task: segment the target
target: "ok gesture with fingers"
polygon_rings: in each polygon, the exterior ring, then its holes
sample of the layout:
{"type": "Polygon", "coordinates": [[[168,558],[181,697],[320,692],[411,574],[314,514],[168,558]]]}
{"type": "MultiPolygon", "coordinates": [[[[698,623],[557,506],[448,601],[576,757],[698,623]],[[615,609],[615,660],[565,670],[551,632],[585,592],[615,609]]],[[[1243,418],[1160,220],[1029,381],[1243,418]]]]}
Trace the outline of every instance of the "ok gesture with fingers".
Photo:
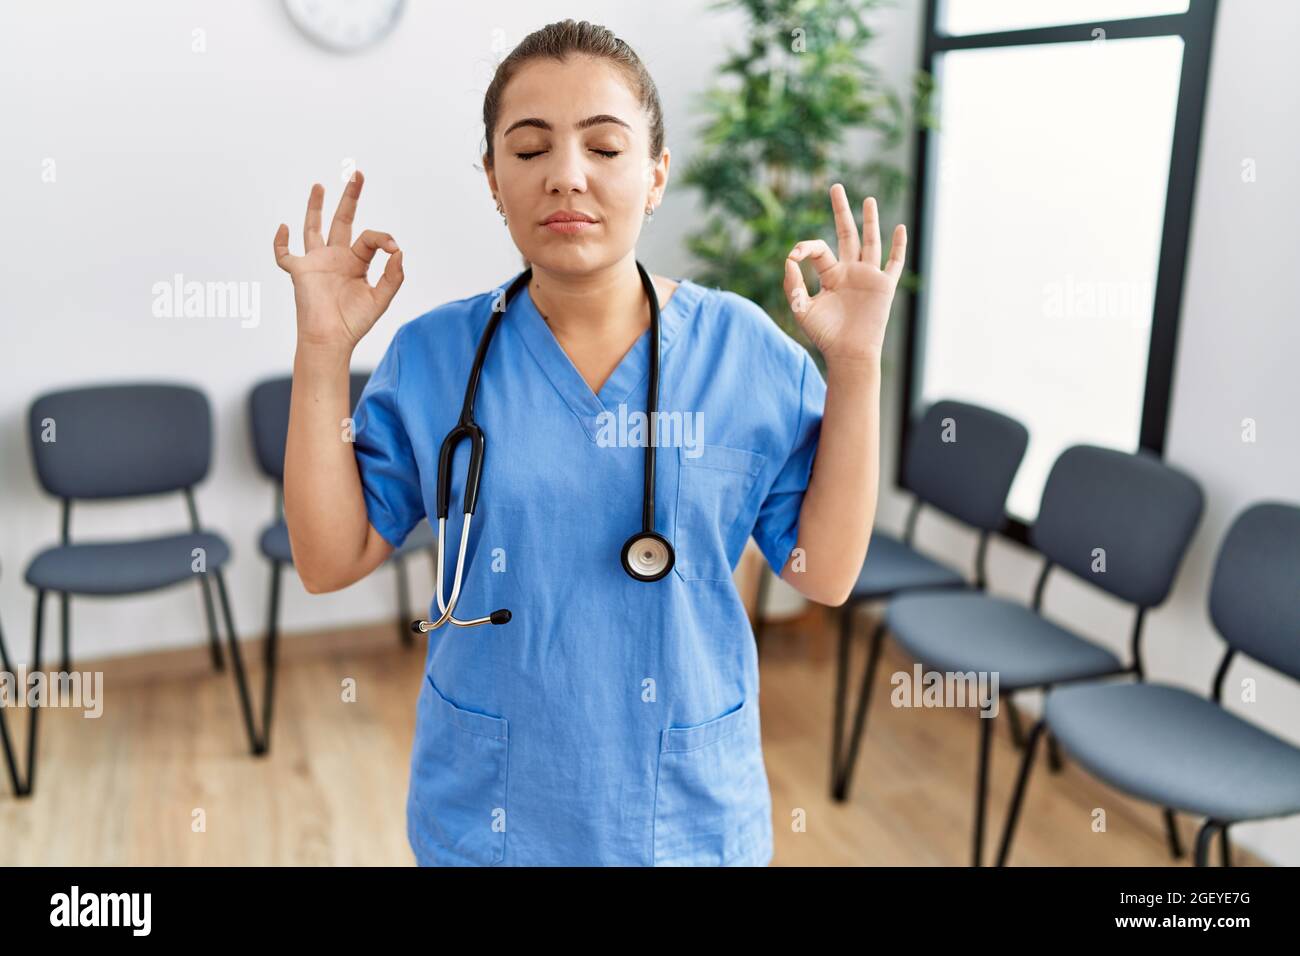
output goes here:
{"type": "Polygon", "coordinates": [[[402,253],[390,234],[366,229],[353,242],[352,227],[364,179],[358,170],[346,185],[329,228],[328,240],[322,239],[321,224],[324,188],[314,183],[309,196],[304,225],[304,255],[296,256],[289,252],[289,228],[281,223],[274,237],[275,262],[293,278],[299,341],[308,345],[343,349],[349,352],[386,310],[403,281],[402,253]],[[376,252],[382,249],[389,255],[382,274],[373,287],[366,278],[376,252]]]}
{"type": "Polygon", "coordinates": [[[888,262],[881,268],[881,244],[876,199],[869,197],[863,202],[863,226],[860,240],[844,187],[837,183],[830,189],[838,240],[838,260],[823,240],[804,240],[795,245],[786,260],[784,288],[797,321],[830,364],[879,360],[895,289],[902,272],[906,248],[906,229],[901,223],[894,229],[888,262]],[[819,293],[809,298],[798,262],[811,259],[819,280],[819,293]]]}

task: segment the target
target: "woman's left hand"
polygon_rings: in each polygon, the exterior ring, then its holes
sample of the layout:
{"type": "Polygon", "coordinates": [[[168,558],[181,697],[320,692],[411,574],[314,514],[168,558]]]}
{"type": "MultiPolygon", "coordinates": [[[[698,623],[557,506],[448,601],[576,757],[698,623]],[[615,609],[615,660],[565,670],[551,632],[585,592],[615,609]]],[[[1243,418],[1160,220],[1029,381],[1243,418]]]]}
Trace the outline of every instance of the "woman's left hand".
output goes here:
{"type": "Polygon", "coordinates": [[[863,232],[860,242],[844,186],[835,183],[830,191],[836,224],[839,260],[823,240],[808,240],[797,243],[786,260],[784,289],[797,321],[830,364],[879,362],[892,301],[903,266],[906,248],[906,229],[901,223],[894,229],[888,263],[881,269],[881,243],[876,200],[869,196],[863,203],[863,232]],[[816,270],[820,287],[817,295],[809,297],[798,262],[810,258],[816,270]]]}

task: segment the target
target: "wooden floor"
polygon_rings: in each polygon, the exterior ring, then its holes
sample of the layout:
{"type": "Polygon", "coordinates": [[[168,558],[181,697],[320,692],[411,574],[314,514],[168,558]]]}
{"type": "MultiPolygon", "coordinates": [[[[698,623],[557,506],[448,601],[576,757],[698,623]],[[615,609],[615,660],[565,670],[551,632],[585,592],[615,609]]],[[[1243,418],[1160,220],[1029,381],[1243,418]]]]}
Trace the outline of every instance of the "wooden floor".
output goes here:
{"type": "MultiPolygon", "coordinates": [[[[415,703],[422,675],[423,643],[404,649],[391,626],[284,640],[271,754],[259,759],[248,755],[230,674],[210,672],[202,649],[76,666],[78,670],[104,669],[107,703],[100,719],[84,719],[77,710],[43,710],[35,794],[21,801],[0,789],[0,865],[409,865],[414,862],[405,838],[405,802],[415,703]],[[342,684],[355,679],[356,702],[343,702],[342,684]]],[[[889,674],[912,665],[888,643],[850,801],[837,805],[827,795],[835,640],[828,618],[816,607],[801,621],[769,626],[763,639],[761,701],[765,759],[772,791],[776,850],[774,865],[966,865],[969,860],[977,727],[974,711],[897,709],[889,705],[889,674]]],[[[1040,754],[1012,860],[1013,865],[1175,865],[1167,852],[1159,810],[1118,795],[1068,764],[1060,774],[1049,774],[1040,754]],[[1093,832],[1094,808],[1106,810],[1107,832],[1093,832]]],[[[990,854],[1013,783],[1018,760],[1003,716],[994,737],[990,854]]],[[[7,710],[10,735],[25,748],[26,710],[7,710]]],[[[261,645],[249,641],[244,651],[254,677],[261,645]]],[[[868,621],[864,618],[853,671],[860,673],[868,621]]],[[[1197,820],[1182,819],[1184,846],[1191,847],[1197,820]]],[[[1236,865],[1256,862],[1234,847],[1236,865]]]]}

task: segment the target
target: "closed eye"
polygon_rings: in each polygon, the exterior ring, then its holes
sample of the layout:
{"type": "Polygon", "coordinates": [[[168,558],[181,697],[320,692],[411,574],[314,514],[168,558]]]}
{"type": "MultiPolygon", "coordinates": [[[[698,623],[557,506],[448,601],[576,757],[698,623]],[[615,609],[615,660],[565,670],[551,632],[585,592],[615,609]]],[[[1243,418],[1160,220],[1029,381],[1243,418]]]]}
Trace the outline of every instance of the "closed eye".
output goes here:
{"type": "MultiPolygon", "coordinates": [[[[606,158],[613,158],[619,155],[621,151],[615,150],[607,150],[593,149],[592,151],[606,158]]],[[[515,154],[518,158],[525,161],[529,160],[545,151],[520,152],[515,154]]]]}

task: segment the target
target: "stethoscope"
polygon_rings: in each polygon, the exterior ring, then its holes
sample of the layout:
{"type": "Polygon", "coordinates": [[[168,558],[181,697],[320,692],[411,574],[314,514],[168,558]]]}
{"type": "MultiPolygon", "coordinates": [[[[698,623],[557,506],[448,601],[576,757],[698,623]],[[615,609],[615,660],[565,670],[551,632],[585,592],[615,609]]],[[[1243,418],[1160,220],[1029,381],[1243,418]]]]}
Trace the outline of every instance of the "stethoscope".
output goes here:
{"type": "MultiPolygon", "coordinates": [[[[416,620],[411,629],[423,633],[433,630],[448,622],[461,627],[506,623],[512,618],[509,609],[498,609],[487,616],[468,620],[458,620],[453,613],[459,598],[472,516],[477,503],[485,445],[484,431],[474,420],[474,405],[481,371],[492,336],[515,295],[529,283],[532,273],[530,266],[508,288],[502,305],[496,305],[480,339],[467,383],[464,401],[459,421],[445,437],[438,459],[437,517],[438,521],[437,600],[441,615],[437,621],[416,620]],[[472,444],[464,493],[464,517],[450,602],[443,599],[445,534],[451,494],[451,467],[454,453],[460,441],[468,438],[472,444]]],[[[671,542],[654,530],[655,477],[655,438],[653,434],[645,447],[642,528],[623,544],[620,561],[627,574],[638,581],[653,582],[666,576],[674,565],[675,555],[671,542]]],[[[656,291],[648,273],[638,260],[637,267],[651,306],[651,331],[652,344],[647,401],[650,423],[656,420],[660,355],[660,309],[656,291]]]]}

